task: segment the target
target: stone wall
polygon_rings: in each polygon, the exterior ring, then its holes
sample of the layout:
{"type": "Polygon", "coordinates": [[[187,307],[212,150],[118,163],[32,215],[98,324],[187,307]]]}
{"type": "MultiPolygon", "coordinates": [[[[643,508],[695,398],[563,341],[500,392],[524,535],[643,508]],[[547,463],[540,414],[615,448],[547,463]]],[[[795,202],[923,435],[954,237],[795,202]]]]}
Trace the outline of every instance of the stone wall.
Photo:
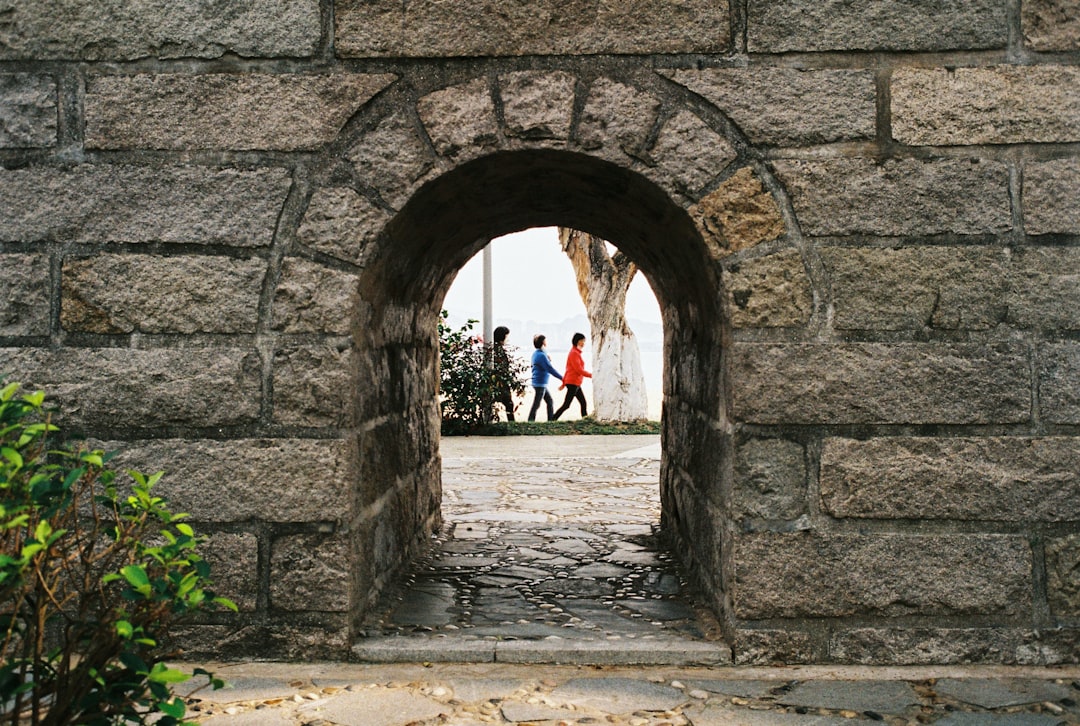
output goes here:
{"type": "Polygon", "coordinates": [[[123,4],[0,3],[0,372],[51,391],[67,427],[121,451],[121,465],[166,470],[164,492],[211,537],[215,572],[242,612],[207,618],[184,634],[192,652],[269,657],[342,657],[371,603],[423,546],[440,519],[435,316],[454,273],[490,237],[534,225],[570,225],[613,240],[641,266],[663,305],[666,341],[663,521],[721,616],[738,662],[1076,662],[1080,629],[1080,9],[1075,0],[978,0],[961,4],[755,0],[609,3],[346,0],[260,0],[234,5],[141,0],[123,4]]]}

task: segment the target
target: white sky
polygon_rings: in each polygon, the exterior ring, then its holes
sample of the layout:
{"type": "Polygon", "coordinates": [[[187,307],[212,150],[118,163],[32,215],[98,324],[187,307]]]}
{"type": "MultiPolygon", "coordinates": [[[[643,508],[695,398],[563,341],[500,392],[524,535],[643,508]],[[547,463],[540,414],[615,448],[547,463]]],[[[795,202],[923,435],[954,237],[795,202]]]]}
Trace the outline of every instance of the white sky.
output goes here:
{"type": "MultiPolygon", "coordinates": [[[[585,310],[578,291],[571,263],[560,247],[557,227],[531,229],[498,238],[492,242],[492,305],[495,324],[501,319],[558,322],[577,315],[585,316],[585,310]]],[[[482,254],[478,253],[459,272],[442,306],[456,317],[482,319],[482,254]]],[[[639,273],[632,282],[627,298],[627,318],[660,323],[660,311],[654,295],[643,275],[639,273]]]]}

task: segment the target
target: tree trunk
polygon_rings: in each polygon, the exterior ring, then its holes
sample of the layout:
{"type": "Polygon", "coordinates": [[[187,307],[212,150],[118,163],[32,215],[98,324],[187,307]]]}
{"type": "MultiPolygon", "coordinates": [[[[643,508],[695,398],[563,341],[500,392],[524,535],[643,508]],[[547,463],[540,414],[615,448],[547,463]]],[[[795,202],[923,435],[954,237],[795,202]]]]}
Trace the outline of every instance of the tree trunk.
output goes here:
{"type": "Polygon", "coordinates": [[[590,324],[593,350],[592,383],[595,414],[598,420],[617,421],[643,420],[649,416],[645,382],[637,341],[625,318],[626,295],[637,268],[623,253],[609,254],[604,240],[579,231],[560,228],[560,241],[574,268],[579,291],[585,305],[590,324]]]}

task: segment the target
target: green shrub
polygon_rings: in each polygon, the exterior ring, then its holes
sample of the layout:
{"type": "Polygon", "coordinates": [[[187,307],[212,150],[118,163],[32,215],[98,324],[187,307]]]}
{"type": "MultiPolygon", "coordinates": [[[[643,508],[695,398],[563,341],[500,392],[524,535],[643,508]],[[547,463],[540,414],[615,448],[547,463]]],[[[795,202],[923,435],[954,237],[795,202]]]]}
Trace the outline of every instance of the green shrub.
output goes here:
{"type": "Polygon", "coordinates": [[[443,310],[438,326],[440,349],[440,378],[441,408],[444,431],[463,433],[496,420],[497,412],[494,405],[498,392],[507,388],[514,394],[520,395],[526,389],[524,376],[529,367],[513,353],[518,349],[505,346],[506,355],[498,355],[494,346],[486,344],[471,331],[477,321],[471,319],[457,331],[447,325],[448,312],[443,310]]]}
{"type": "MultiPolygon", "coordinates": [[[[195,551],[203,540],[152,491],[162,473],[147,476],[130,471],[131,481],[121,492],[120,477],[106,466],[112,454],[80,447],[49,448],[50,437],[58,431],[43,408],[44,393],[17,396],[19,384],[0,381],[0,664],[0,712],[10,724],[155,724],[170,726],[183,723],[185,702],[172,694],[171,686],[191,676],[167,666],[158,644],[171,621],[214,604],[236,610],[233,604],[208,590],[208,565],[195,551]]],[[[200,668],[216,688],[222,684],[200,668]]]]}

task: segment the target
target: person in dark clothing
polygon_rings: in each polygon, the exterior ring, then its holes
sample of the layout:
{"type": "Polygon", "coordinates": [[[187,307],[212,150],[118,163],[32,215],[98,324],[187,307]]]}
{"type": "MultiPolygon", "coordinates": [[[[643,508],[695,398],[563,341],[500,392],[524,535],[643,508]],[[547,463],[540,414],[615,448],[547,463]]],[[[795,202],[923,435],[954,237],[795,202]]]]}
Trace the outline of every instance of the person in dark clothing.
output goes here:
{"type": "Polygon", "coordinates": [[[572,346],[568,355],[565,372],[560,390],[565,387],[567,392],[563,403],[555,413],[552,420],[556,420],[567,410],[574,399],[578,400],[580,405],[582,418],[588,417],[586,398],[581,390],[581,386],[585,377],[591,378],[592,374],[585,369],[583,357],[581,352],[585,346],[586,337],[580,333],[575,333],[572,338],[572,346]]]}
{"type": "MultiPolygon", "coordinates": [[[[494,340],[493,357],[496,371],[504,372],[509,371],[510,365],[509,357],[505,349],[505,342],[510,330],[504,326],[497,326],[493,333],[494,340]]],[[[497,393],[495,402],[503,404],[507,416],[507,420],[511,422],[515,421],[514,412],[514,403],[509,385],[504,385],[497,393]]]]}
{"type": "Polygon", "coordinates": [[[532,385],[534,389],[534,398],[528,418],[529,421],[534,421],[541,402],[546,403],[547,419],[553,421],[553,400],[547,388],[551,375],[561,380],[563,376],[552,366],[550,358],[544,349],[546,345],[546,336],[539,334],[534,336],[533,341],[535,350],[532,356],[532,385]]]}

